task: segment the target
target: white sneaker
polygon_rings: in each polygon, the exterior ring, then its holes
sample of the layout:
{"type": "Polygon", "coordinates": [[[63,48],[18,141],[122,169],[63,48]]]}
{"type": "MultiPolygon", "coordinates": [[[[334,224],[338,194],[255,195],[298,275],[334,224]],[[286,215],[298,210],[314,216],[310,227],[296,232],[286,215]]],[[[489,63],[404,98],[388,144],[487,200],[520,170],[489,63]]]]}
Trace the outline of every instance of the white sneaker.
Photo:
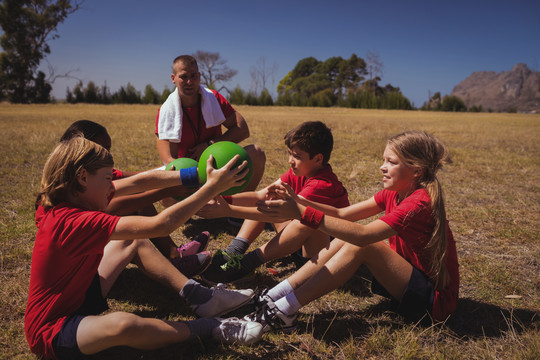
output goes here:
{"type": "Polygon", "coordinates": [[[215,339],[224,343],[231,344],[235,343],[240,344],[250,345],[260,340],[263,334],[263,327],[260,323],[248,321],[237,318],[226,318],[228,319],[215,318],[222,323],[212,331],[212,335],[215,339]]]}
{"type": "Polygon", "coordinates": [[[243,317],[244,320],[261,323],[263,327],[263,333],[273,330],[281,331],[285,333],[289,334],[295,331],[297,327],[297,314],[287,315],[278,309],[268,295],[264,295],[261,299],[255,310],[251,313],[243,317]]]}
{"type": "Polygon", "coordinates": [[[205,303],[197,305],[193,305],[192,308],[199,317],[217,317],[232,311],[242,306],[250,301],[255,296],[255,292],[250,289],[232,290],[228,290],[224,284],[219,284],[215,287],[213,287],[213,294],[210,300],[205,303]]]}

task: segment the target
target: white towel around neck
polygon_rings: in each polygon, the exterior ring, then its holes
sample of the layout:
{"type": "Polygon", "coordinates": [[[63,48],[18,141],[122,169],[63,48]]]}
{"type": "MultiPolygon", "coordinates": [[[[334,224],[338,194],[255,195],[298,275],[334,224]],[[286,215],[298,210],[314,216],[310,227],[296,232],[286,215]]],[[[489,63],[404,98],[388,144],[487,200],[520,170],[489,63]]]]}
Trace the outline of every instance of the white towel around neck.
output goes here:
{"type": "MultiPolygon", "coordinates": [[[[162,105],[159,112],[158,127],[158,136],[160,140],[168,140],[172,142],[180,142],[182,135],[182,119],[183,113],[179,94],[177,88],[173,93],[171,93],[167,99],[162,105]]],[[[201,95],[201,111],[207,128],[216,126],[224,122],[226,118],[215,95],[211,90],[200,86],[199,92],[201,95]]]]}

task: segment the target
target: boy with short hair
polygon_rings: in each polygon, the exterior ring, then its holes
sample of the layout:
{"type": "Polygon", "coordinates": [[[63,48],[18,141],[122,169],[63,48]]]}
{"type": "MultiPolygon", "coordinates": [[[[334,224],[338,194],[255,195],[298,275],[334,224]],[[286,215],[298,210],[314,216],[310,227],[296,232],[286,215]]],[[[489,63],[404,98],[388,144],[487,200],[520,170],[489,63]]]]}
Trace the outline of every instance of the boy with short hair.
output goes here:
{"type": "Polygon", "coordinates": [[[333,137],[330,129],[321,121],[310,121],[301,124],[287,133],[284,138],[288,151],[290,168],[275,182],[268,187],[259,191],[242,193],[223,197],[201,209],[197,214],[203,217],[213,218],[229,216],[246,219],[236,237],[224,251],[218,250],[214,256],[210,267],[201,275],[204,280],[211,283],[226,283],[238,280],[252,273],[256,268],[265,263],[294,253],[301,249],[301,258],[308,259],[329,244],[330,237],[295,220],[275,223],[275,219],[261,213],[256,208],[256,202],[267,199],[268,190],[282,182],[289,184],[301,200],[305,199],[341,208],[349,205],[348,195],[346,190],[333,172],[329,162],[333,146],[333,137]],[[266,222],[272,222],[277,233],[271,240],[255,250],[243,255],[264,228],[266,222]]]}

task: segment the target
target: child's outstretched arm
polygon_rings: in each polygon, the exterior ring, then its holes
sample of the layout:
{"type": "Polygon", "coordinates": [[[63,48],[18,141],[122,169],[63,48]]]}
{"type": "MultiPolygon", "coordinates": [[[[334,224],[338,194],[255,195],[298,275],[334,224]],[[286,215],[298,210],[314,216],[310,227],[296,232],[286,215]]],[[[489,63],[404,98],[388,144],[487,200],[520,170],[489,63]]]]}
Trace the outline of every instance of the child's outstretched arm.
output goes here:
{"type": "Polygon", "coordinates": [[[115,196],[129,195],[149,190],[160,188],[165,188],[175,186],[181,184],[180,173],[177,171],[151,170],[149,171],[142,172],[135,175],[117,180],[113,181],[115,188],[115,196]]]}
{"type": "Polygon", "coordinates": [[[305,198],[294,193],[293,189],[286,183],[280,181],[279,183],[275,183],[268,188],[269,192],[268,199],[281,199],[285,200],[289,197],[301,205],[308,206],[321,211],[328,215],[339,218],[351,221],[358,221],[380,213],[382,210],[376,203],[373,197],[367,200],[342,208],[337,208],[333,206],[312,201],[305,198]]]}
{"type": "Polygon", "coordinates": [[[268,189],[280,182],[280,179],[266,188],[253,192],[239,193],[231,196],[219,197],[205,205],[201,210],[197,212],[197,215],[206,218],[212,218],[231,217],[261,221],[266,222],[276,222],[276,218],[271,218],[259,212],[256,208],[258,202],[267,198],[268,189]]]}
{"type": "Polygon", "coordinates": [[[123,216],[133,214],[142,208],[168,197],[179,196],[184,197],[184,198],[194,193],[197,189],[193,188],[189,188],[178,184],[177,186],[160,189],[156,189],[134,194],[119,196],[114,196],[113,198],[107,207],[106,212],[112,214],[123,216]]]}
{"type": "Polygon", "coordinates": [[[376,220],[366,225],[361,224],[329,215],[325,215],[322,211],[318,210],[309,206],[305,206],[296,201],[292,197],[278,200],[269,200],[259,203],[258,210],[269,216],[281,219],[297,219],[303,224],[321,231],[329,235],[343,240],[355,245],[363,246],[386,239],[396,234],[396,231],[387,224],[380,220],[376,220]]]}
{"type": "Polygon", "coordinates": [[[161,236],[166,236],[184,223],[203,206],[220,193],[232,187],[243,185],[246,169],[247,162],[242,163],[239,167],[232,168],[240,156],[236,156],[219,170],[212,167],[213,156],[210,156],[207,164],[207,181],[199,190],[184,200],[166,209],[157,215],[152,217],[132,216],[121,217],[110,239],[116,239],[151,238],[161,236]]]}

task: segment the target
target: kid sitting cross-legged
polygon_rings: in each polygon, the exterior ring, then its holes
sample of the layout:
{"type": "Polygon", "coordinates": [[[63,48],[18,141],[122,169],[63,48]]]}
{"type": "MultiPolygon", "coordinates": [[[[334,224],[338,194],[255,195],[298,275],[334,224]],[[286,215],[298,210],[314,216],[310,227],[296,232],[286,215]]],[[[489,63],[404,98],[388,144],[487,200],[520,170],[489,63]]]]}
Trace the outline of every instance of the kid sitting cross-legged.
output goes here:
{"type": "Polygon", "coordinates": [[[303,306],[344,284],[363,263],[373,274],[372,291],[392,299],[396,311],[406,317],[416,321],[427,315],[438,321],[444,321],[456,308],[459,290],[459,273],[455,242],[447,221],[442,191],[436,172],[450,161],[447,148],[435,137],[424,132],[410,131],[389,138],[383,155],[382,178],[384,188],[369,199],[342,209],[338,209],[314,203],[307,206],[294,195],[294,191],[287,185],[270,189],[283,198],[279,200],[269,200],[259,204],[260,211],[272,217],[295,219],[308,226],[335,237],[329,248],[325,248],[291,276],[258,298],[258,309],[244,318],[263,322],[265,330],[276,329],[291,331],[296,327],[296,313],[303,306]],[[384,215],[365,226],[355,222],[375,215],[383,211],[384,215]]]}
{"type": "MultiPolygon", "coordinates": [[[[263,189],[257,192],[247,192],[221,198],[216,202],[208,205],[199,211],[198,215],[211,218],[228,216],[246,219],[236,237],[225,251],[216,252],[208,269],[200,275],[203,279],[212,283],[228,283],[246,276],[264,263],[301,251],[300,257],[309,258],[329,244],[330,236],[301,224],[298,220],[280,221],[260,213],[256,208],[257,201],[266,199],[267,189],[263,189]],[[264,229],[265,222],[272,222],[277,233],[269,242],[243,256],[250,245],[264,229]]],[[[299,201],[308,200],[341,208],[349,205],[347,192],[332,170],[329,161],[333,146],[333,137],[329,128],[320,121],[303,123],[288,132],[285,137],[285,143],[288,149],[290,169],[276,181],[288,183],[299,197],[299,201]]]]}
{"type": "MultiPolygon", "coordinates": [[[[253,290],[227,290],[222,287],[208,288],[188,279],[166,260],[147,238],[169,234],[188,219],[201,207],[218,194],[233,186],[238,186],[245,175],[245,163],[233,169],[237,156],[219,170],[213,169],[211,157],[207,165],[208,180],[195,194],[152,217],[134,216],[119,217],[104,212],[115,190],[112,180],[113,160],[109,152],[98,144],[79,137],[58,144],[45,165],[36,204],[45,209],[36,220],[38,229],[33,250],[29,294],[25,318],[25,332],[32,351],[45,358],[72,359],[95,353],[114,346],[128,346],[140,349],[154,349],[200,336],[211,337],[225,342],[252,343],[258,340],[262,333],[260,324],[243,320],[213,318],[241,306],[252,298],[253,290]],[[105,297],[122,271],[131,261],[150,277],[173,289],[188,300],[197,315],[207,318],[190,321],[172,321],[144,318],[125,312],[115,312],[99,315],[108,308],[105,297]]],[[[147,190],[155,185],[170,186],[180,183],[187,185],[198,183],[196,172],[151,171],[125,178],[130,183],[118,188],[120,195],[147,190]]]]}

